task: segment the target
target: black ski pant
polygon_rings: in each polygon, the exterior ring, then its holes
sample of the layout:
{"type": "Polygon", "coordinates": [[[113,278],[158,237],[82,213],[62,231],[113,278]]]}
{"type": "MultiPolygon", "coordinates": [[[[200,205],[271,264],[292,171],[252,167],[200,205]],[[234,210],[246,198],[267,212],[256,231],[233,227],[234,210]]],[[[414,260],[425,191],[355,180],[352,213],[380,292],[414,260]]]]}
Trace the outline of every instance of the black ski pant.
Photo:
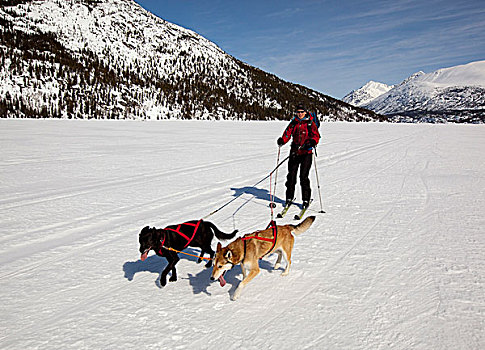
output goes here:
{"type": "Polygon", "coordinates": [[[312,162],[312,154],[306,154],[298,155],[294,153],[290,155],[288,166],[288,172],[286,184],[286,199],[290,200],[294,199],[295,188],[297,176],[298,168],[300,168],[300,181],[302,196],[302,201],[309,201],[311,197],[311,189],[309,177],[309,173],[311,168],[312,162]]]}

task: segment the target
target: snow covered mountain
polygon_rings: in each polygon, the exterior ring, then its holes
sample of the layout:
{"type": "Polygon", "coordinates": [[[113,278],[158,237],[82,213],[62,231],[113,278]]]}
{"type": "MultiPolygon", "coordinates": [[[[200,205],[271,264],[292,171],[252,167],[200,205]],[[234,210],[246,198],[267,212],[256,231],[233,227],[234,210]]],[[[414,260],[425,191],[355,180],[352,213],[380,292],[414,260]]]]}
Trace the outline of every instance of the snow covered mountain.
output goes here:
{"type": "Polygon", "coordinates": [[[401,121],[405,120],[422,121],[485,122],[485,60],[437,70],[431,73],[417,72],[387,92],[366,103],[361,105],[376,112],[392,116],[394,120],[401,121]]]}
{"type": "Polygon", "coordinates": [[[370,81],[360,88],[349,93],[341,100],[355,106],[363,106],[367,104],[379,96],[387,92],[395,86],[392,85],[390,86],[386,84],[374,81],[370,81]]]}
{"type": "Polygon", "coordinates": [[[382,116],[366,110],[354,107],[310,89],[283,81],[277,77],[248,65],[227,54],[216,45],[194,32],[168,22],[151,14],[132,0],[0,0],[0,117],[34,117],[121,119],[156,119],[175,118],[198,119],[283,119],[290,115],[296,103],[303,102],[329,120],[383,120],[382,116]]]}

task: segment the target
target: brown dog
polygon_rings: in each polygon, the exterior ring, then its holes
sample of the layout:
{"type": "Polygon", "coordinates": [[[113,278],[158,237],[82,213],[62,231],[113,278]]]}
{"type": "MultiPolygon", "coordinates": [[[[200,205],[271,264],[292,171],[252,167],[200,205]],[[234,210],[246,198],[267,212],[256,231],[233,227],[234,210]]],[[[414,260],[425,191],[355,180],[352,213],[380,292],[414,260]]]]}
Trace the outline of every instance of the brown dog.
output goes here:
{"type": "Polygon", "coordinates": [[[273,248],[273,242],[256,238],[253,237],[257,236],[260,238],[269,239],[273,238],[273,230],[271,228],[241,237],[223,248],[220,242],[218,244],[211,277],[211,280],[219,279],[223,286],[225,283],[223,276],[225,272],[229,270],[238,264],[241,264],[243,275],[243,279],[238,286],[231,299],[236,300],[240,295],[244,287],[260,272],[259,263],[259,259],[264,256],[273,252],[279,254],[274,269],[280,268],[282,256],[284,256],[287,264],[282,276],[288,275],[291,264],[291,255],[294,242],[294,235],[298,235],[304,232],[311,226],[315,219],[315,216],[310,216],[297,225],[289,225],[277,226],[277,238],[273,248]],[[248,275],[246,269],[250,270],[248,275]]]}

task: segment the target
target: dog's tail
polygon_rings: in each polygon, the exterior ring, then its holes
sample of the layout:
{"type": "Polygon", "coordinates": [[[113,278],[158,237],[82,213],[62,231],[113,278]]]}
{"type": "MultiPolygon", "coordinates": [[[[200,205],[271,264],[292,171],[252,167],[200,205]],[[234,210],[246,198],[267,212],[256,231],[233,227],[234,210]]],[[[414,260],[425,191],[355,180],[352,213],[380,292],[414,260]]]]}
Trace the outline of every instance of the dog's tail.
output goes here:
{"type": "Polygon", "coordinates": [[[316,217],[314,216],[310,216],[297,225],[289,225],[293,227],[292,228],[291,232],[296,235],[299,235],[308,230],[314,221],[316,217]]]}
{"type": "Polygon", "coordinates": [[[238,230],[234,230],[232,233],[228,234],[221,231],[212,223],[207,221],[205,221],[207,225],[211,228],[215,235],[219,240],[226,240],[234,238],[238,230]]]}

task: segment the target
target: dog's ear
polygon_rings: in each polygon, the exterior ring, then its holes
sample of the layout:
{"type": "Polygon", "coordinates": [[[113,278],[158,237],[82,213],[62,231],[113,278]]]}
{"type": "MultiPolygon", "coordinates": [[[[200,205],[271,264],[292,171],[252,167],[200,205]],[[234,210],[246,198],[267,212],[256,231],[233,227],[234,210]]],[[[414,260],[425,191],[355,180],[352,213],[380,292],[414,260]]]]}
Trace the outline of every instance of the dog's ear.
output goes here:
{"type": "Polygon", "coordinates": [[[228,250],[225,255],[224,255],[226,259],[231,259],[232,257],[232,251],[230,250],[228,250]]]}
{"type": "Polygon", "coordinates": [[[151,232],[151,236],[153,240],[159,240],[161,236],[164,231],[163,229],[159,230],[158,230],[154,227],[151,232]]]}
{"type": "Polygon", "coordinates": [[[222,248],[222,246],[220,242],[218,242],[216,252],[219,252],[222,248]]]}

